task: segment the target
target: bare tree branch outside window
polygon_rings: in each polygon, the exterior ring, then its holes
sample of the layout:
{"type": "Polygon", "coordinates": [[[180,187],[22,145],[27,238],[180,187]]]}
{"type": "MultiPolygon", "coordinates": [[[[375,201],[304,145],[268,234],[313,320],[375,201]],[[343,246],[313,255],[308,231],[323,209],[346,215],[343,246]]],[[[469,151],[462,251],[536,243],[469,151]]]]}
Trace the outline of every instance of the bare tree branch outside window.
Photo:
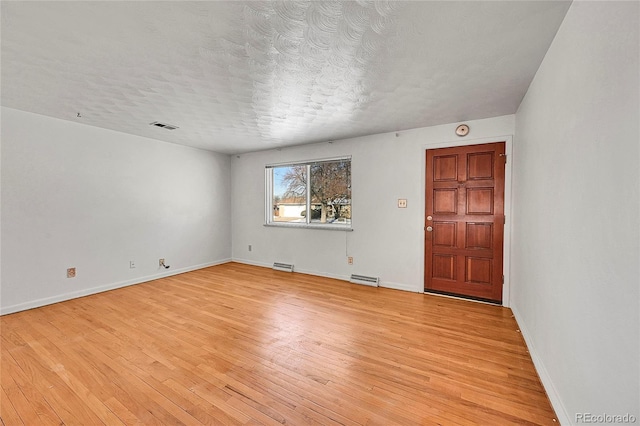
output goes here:
{"type": "Polygon", "coordinates": [[[336,161],[322,162],[287,166],[280,180],[285,187],[282,198],[292,200],[306,200],[307,186],[310,185],[310,189],[312,212],[304,212],[304,216],[309,213],[311,221],[318,221],[324,223],[337,221],[344,222],[351,219],[351,160],[340,160],[336,161]],[[307,166],[309,166],[309,177],[307,173],[307,166]]]}
{"type": "Polygon", "coordinates": [[[279,223],[289,222],[346,225],[351,225],[351,159],[338,159],[340,160],[303,163],[272,167],[271,178],[271,197],[273,208],[273,212],[271,221],[279,223]]]}

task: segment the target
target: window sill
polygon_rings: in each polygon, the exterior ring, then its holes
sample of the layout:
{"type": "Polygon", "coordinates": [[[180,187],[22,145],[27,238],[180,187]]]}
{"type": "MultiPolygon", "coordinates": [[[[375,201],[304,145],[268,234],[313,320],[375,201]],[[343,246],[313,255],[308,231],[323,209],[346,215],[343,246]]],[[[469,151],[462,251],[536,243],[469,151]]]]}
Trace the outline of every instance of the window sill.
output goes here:
{"type": "Polygon", "coordinates": [[[317,229],[322,230],[339,231],[352,232],[353,228],[349,225],[327,225],[317,224],[295,223],[289,223],[283,222],[281,223],[265,223],[263,226],[267,227],[288,228],[317,229]]]}

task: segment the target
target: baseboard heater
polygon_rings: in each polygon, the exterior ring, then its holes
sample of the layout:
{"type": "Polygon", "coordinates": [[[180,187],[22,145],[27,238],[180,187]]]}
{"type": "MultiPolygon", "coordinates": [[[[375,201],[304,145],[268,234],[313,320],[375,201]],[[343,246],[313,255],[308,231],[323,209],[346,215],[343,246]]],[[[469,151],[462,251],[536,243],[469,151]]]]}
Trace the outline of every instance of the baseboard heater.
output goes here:
{"type": "Polygon", "coordinates": [[[286,272],[293,272],[294,265],[292,264],[288,264],[275,262],[273,265],[272,269],[275,270],[286,272]]]}
{"type": "Polygon", "coordinates": [[[352,274],[350,278],[350,282],[352,283],[365,285],[377,287],[379,286],[379,278],[377,277],[372,277],[352,274]]]}

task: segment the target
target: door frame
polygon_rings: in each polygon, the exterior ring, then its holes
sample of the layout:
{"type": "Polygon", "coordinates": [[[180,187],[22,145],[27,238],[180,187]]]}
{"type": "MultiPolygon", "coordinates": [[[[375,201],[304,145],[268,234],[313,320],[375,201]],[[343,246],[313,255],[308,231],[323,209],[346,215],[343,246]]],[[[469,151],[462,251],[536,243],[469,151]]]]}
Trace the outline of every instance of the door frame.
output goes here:
{"type": "MultiPolygon", "coordinates": [[[[426,185],[426,151],[430,149],[444,148],[484,144],[496,142],[505,142],[505,152],[507,156],[507,160],[505,168],[505,178],[504,211],[505,219],[503,245],[503,266],[504,282],[502,290],[502,306],[506,307],[510,307],[510,261],[512,210],[512,170],[513,160],[512,156],[513,148],[513,135],[502,135],[504,136],[486,137],[475,139],[452,140],[422,145],[422,154],[420,158],[421,164],[421,195],[422,227],[424,228],[426,209],[425,187],[426,185]]],[[[425,264],[424,259],[426,250],[424,237],[421,249],[422,258],[420,270],[420,276],[424,278],[425,272],[425,264]]],[[[424,282],[422,282],[422,288],[420,292],[427,294],[433,294],[424,292],[424,282]]]]}

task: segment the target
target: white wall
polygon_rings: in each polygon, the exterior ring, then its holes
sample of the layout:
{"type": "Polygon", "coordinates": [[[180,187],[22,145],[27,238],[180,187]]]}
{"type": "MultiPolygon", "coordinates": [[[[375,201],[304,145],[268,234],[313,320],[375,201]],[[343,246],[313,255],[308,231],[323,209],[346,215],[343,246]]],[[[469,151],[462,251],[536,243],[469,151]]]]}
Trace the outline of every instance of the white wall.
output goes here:
{"type": "Polygon", "coordinates": [[[512,306],[548,392],[563,424],[576,424],[576,413],[611,414],[633,413],[640,421],[639,333],[640,187],[639,134],[639,2],[586,2],[576,1],[572,5],[516,115],[516,138],[514,145],[512,288],[512,306]]]}
{"type": "Polygon", "coordinates": [[[425,152],[426,148],[475,142],[482,143],[510,139],[514,129],[514,115],[470,122],[471,134],[465,139],[454,135],[455,124],[451,124],[400,132],[398,137],[393,133],[381,134],[327,143],[323,143],[240,155],[232,157],[233,260],[269,267],[275,261],[295,264],[295,271],[346,279],[353,273],[379,277],[383,286],[419,292],[423,292],[424,214],[424,174],[425,152]],[[265,192],[264,166],[271,163],[319,159],[345,155],[352,155],[353,232],[307,229],[290,229],[264,226],[265,192]],[[408,199],[408,208],[397,208],[398,198],[408,199]],[[347,264],[346,256],[354,257],[353,267],[347,264]]]}
{"type": "Polygon", "coordinates": [[[228,260],[231,254],[230,181],[230,160],[227,156],[6,108],[2,108],[1,210],[2,220],[2,238],[1,313],[7,313],[162,276],[228,260]],[[68,267],[77,267],[77,277],[69,280],[65,274],[68,267]],[[158,258],[165,258],[171,270],[159,269],[158,258]],[[136,261],[136,269],[129,269],[129,260],[136,261]]]}

